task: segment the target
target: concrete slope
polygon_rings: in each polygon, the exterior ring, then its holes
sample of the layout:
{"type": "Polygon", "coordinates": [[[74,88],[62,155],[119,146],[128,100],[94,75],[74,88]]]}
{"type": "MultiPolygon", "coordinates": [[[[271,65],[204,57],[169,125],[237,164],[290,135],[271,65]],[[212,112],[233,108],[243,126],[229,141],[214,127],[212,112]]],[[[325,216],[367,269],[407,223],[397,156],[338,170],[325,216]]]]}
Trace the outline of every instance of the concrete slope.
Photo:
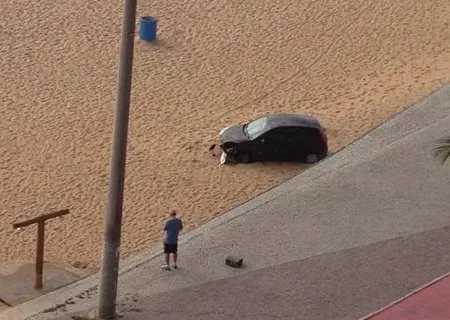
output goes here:
{"type": "MultiPolygon", "coordinates": [[[[450,124],[450,85],[439,90],[343,150],[292,179],[238,207],[226,214],[183,236],[180,247],[182,269],[176,272],[164,272],[158,268],[161,263],[160,248],[152,248],[123,263],[120,279],[119,300],[135,299],[136,295],[146,297],[229,278],[240,277],[255,271],[337,252],[399,237],[404,237],[450,225],[450,202],[448,198],[450,175],[448,168],[438,166],[431,156],[431,150],[436,139],[446,135],[450,124]],[[244,269],[238,270],[224,266],[224,257],[230,254],[243,255],[246,264],[244,269]]],[[[45,312],[30,319],[48,319],[70,312],[83,311],[95,307],[97,276],[93,276],[69,287],[46,295],[0,314],[0,319],[23,319],[58,303],[64,304],[55,312],[45,312]],[[66,299],[77,297],[64,305],[66,299]]]]}
{"type": "MultiPolygon", "coordinates": [[[[284,319],[321,320],[356,320],[403,296],[449,270],[450,254],[447,248],[450,244],[450,228],[438,229],[374,243],[368,245],[315,256],[249,272],[238,276],[209,282],[204,284],[150,296],[135,294],[127,300],[122,300],[118,308],[119,312],[128,320],[145,320],[149,319],[172,320],[204,320],[248,319],[261,320],[284,319]]],[[[69,320],[70,316],[66,315],[59,319],[69,320]]],[[[431,317],[423,317],[419,319],[436,319],[431,317]]]]}

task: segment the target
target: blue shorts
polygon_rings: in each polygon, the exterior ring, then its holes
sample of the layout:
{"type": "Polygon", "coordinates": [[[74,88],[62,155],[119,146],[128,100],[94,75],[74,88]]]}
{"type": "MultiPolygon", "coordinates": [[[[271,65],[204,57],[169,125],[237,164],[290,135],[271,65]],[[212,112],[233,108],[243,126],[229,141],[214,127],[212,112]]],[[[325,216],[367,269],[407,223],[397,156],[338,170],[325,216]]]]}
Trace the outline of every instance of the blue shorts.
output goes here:
{"type": "Polygon", "coordinates": [[[170,244],[164,243],[164,253],[167,254],[173,253],[177,253],[177,244],[170,244]]]}

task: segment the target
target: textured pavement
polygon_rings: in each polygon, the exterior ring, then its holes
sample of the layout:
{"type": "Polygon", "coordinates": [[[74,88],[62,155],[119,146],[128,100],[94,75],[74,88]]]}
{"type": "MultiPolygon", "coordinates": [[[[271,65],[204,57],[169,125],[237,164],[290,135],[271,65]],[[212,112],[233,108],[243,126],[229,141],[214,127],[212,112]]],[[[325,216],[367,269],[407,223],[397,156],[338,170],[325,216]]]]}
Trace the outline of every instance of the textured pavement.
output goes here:
{"type": "MultiPolygon", "coordinates": [[[[436,140],[448,134],[450,123],[450,85],[439,90],[343,150],[292,179],[193,231],[183,235],[180,246],[181,270],[170,272],[160,270],[161,248],[152,248],[122,263],[119,287],[119,310],[123,311],[124,319],[231,319],[357,319],[376,310],[449,271],[449,256],[445,249],[449,246],[450,204],[448,193],[450,182],[450,168],[440,166],[432,159],[431,150],[436,140]],[[244,256],[245,267],[239,270],[225,266],[224,259],[230,254],[244,256]]],[[[58,290],[0,314],[0,319],[24,319],[41,320],[58,318],[68,319],[71,313],[85,314],[96,306],[96,274],[62,290],[58,290]],[[58,304],[58,308],[46,310],[51,312],[37,313],[58,304]]]]}
{"type": "MultiPolygon", "coordinates": [[[[123,319],[134,320],[159,319],[167,320],[240,319],[268,320],[273,319],[329,319],[356,320],[367,314],[368,310],[375,310],[399,298],[448,271],[450,260],[450,229],[446,227],[440,229],[384,241],[360,247],[322,255],[258,270],[235,277],[210,282],[206,284],[173,291],[148,297],[137,294],[128,297],[118,308],[119,312],[125,315],[123,319]]],[[[59,319],[70,319],[69,315],[59,319]]]]}

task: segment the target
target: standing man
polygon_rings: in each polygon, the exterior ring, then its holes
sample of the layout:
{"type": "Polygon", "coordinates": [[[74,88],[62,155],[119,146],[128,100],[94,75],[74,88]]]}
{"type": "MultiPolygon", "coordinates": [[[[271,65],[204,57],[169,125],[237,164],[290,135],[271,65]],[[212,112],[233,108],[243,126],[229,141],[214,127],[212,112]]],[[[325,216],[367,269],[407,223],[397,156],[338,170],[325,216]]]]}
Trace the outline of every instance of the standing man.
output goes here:
{"type": "Polygon", "coordinates": [[[177,269],[177,256],[178,238],[179,232],[183,229],[183,225],[182,220],[176,217],[177,214],[176,210],[171,210],[169,219],[165,223],[163,231],[164,231],[164,251],[165,255],[166,265],[162,266],[163,269],[169,270],[171,269],[170,264],[170,254],[174,255],[173,256],[173,265],[174,269],[177,269]]]}

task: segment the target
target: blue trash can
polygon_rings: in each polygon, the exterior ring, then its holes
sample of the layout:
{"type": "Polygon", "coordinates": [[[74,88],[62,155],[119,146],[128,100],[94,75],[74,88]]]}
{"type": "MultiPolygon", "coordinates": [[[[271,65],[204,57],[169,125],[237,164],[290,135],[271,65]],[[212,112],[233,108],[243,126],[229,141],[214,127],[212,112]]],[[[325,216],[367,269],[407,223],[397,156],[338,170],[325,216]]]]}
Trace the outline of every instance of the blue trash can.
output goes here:
{"type": "Polygon", "coordinates": [[[156,40],[157,28],[157,19],[153,17],[149,16],[143,16],[145,17],[141,17],[140,22],[139,29],[140,39],[144,41],[154,41],[156,40]]]}

